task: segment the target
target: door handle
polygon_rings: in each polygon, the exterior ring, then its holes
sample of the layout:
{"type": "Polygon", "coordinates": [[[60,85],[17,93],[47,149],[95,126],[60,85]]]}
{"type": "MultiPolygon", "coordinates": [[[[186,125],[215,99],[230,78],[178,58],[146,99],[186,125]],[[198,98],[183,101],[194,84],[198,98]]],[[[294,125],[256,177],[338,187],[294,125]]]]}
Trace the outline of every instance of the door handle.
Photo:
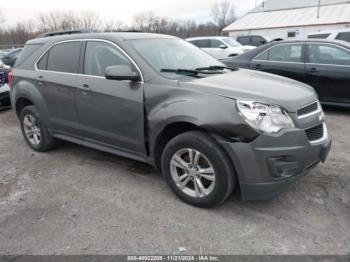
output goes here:
{"type": "Polygon", "coordinates": [[[87,92],[91,91],[91,90],[88,84],[83,84],[80,88],[82,91],[87,92]]]}
{"type": "Polygon", "coordinates": [[[309,71],[309,73],[315,74],[313,73],[317,73],[320,71],[316,68],[311,68],[309,71]]]}
{"type": "Polygon", "coordinates": [[[42,75],[39,75],[37,78],[38,84],[42,85],[44,78],[42,75]]]}

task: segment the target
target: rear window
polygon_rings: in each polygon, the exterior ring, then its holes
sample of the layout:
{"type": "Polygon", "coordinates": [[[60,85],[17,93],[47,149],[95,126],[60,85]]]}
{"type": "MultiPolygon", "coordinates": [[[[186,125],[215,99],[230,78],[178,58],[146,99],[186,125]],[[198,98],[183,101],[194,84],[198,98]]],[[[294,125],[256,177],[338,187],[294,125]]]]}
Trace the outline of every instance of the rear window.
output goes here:
{"type": "Polygon", "coordinates": [[[308,38],[311,39],[326,39],[331,35],[329,34],[315,34],[313,35],[309,35],[308,38]]]}
{"type": "Polygon", "coordinates": [[[21,64],[26,60],[39,49],[42,45],[43,44],[29,44],[31,45],[26,45],[23,50],[18,50],[18,52],[16,52],[18,56],[17,60],[16,61],[15,66],[19,66],[21,64]]]}
{"type": "Polygon", "coordinates": [[[336,38],[337,40],[341,40],[345,41],[350,42],[350,32],[342,32],[344,33],[339,33],[336,38]]]}
{"type": "Polygon", "coordinates": [[[49,50],[47,61],[47,70],[50,71],[62,72],[71,73],[78,73],[79,64],[79,60],[81,48],[81,42],[75,41],[77,42],[71,42],[61,43],[54,46],[49,50]]]}

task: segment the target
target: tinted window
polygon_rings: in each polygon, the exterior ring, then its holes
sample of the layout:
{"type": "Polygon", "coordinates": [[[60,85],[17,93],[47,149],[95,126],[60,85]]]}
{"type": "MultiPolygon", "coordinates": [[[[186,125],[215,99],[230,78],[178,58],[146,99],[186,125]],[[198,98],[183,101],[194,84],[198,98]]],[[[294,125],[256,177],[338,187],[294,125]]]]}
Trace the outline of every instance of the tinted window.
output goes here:
{"type": "Polygon", "coordinates": [[[266,51],[257,56],[254,60],[270,61],[283,62],[302,62],[302,45],[277,45],[266,51]]]}
{"type": "Polygon", "coordinates": [[[213,39],[211,40],[210,41],[210,47],[213,48],[220,48],[220,46],[225,45],[224,43],[218,40],[213,39]]]}
{"type": "Polygon", "coordinates": [[[52,47],[49,51],[47,65],[47,70],[52,71],[61,72],[74,73],[78,73],[79,57],[80,56],[81,42],[67,42],[65,43],[58,44],[52,47]]]}
{"type": "Polygon", "coordinates": [[[342,33],[339,33],[336,38],[337,40],[341,40],[345,41],[350,42],[350,32],[346,32],[342,33]]]}
{"type": "Polygon", "coordinates": [[[258,46],[262,45],[266,43],[266,39],[265,41],[262,37],[257,36],[253,36],[251,42],[252,45],[254,46],[258,46]]]}
{"type": "Polygon", "coordinates": [[[329,37],[331,35],[329,34],[316,34],[312,35],[309,35],[308,38],[311,39],[325,39],[329,37]]]}
{"type": "Polygon", "coordinates": [[[105,71],[108,66],[119,65],[127,65],[133,68],[132,64],[126,56],[119,50],[114,46],[108,43],[102,42],[97,42],[92,41],[87,43],[85,58],[84,67],[84,73],[88,75],[101,76],[105,76],[105,71]]]}
{"type": "Polygon", "coordinates": [[[238,37],[237,40],[239,42],[243,45],[249,45],[250,43],[250,37],[248,36],[241,36],[243,37],[238,37]]]}
{"type": "Polygon", "coordinates": [[[203,39],[201,40],[195,40],[190,42],[200,48],[209,48],[210,46],[210,40],[203,39]]]}
{"type": "Polygon", "coordinates": [[[350,52],[338,47],[327,45],[319,45],[315,44],[313,45],[309,45],[309,63],[324,64],[345,65],[350,65],[350,52]]]}

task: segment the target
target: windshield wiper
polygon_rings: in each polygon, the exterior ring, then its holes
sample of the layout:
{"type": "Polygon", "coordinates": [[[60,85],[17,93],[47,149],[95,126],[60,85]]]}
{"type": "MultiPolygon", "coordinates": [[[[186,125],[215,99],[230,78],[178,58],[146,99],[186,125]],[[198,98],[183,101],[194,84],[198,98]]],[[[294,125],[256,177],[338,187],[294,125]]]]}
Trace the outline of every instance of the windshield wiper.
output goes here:
{"type": "Polygon", "coordinates": [[[201,70],[194,69],[196,70],[189,69],[185,69],[179,68],[177,69],[161,69],[160,72],[170,73],[174,73],[182,75],[191,76],[197,76],[199,74],[208,74],[208,75],[212,74],[216,74],[220,73],[221,75],[221,72],[204,72],[201,70]]]}
{"type": "Polygon", "coordinates": [[[205,67],[199,68],[194,69],[197,71],[203,71],[207,70],[211,71],[218,70],[222,70],[227,69],[232,71],[236,71],[239,69],[237,68],[226,66],[218,65],[214,65],[212,66],[205,67]]]}

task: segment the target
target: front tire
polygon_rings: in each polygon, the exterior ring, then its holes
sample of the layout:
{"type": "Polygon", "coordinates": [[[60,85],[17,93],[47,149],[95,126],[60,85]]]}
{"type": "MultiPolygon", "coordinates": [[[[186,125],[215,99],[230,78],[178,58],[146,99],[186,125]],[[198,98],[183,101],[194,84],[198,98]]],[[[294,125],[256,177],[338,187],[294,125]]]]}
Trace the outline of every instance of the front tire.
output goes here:
{"type": "Polygon", "coordinates": [[[171,189],[180,199],[189,204],[203,208],[209,208],[221,204],[232,192],[235,186],[236,177],[234,169],[231,162],[226,153],[210,136],[203,132],[191,131],[182,134],[172,139],[166,146],[163,152],[161,160],[162,173],[171,189]]]}
{"type": "Polygon", "coordinates": [[[48,130],[45,125],[42,121],[35,106],[27,106],[21,111],[20,120],[20,124],[23,135],[27,144],[34,150],[40,152],[44,152],[50,150],[55,144],[55,140],[49,134],[48,130]]]}

